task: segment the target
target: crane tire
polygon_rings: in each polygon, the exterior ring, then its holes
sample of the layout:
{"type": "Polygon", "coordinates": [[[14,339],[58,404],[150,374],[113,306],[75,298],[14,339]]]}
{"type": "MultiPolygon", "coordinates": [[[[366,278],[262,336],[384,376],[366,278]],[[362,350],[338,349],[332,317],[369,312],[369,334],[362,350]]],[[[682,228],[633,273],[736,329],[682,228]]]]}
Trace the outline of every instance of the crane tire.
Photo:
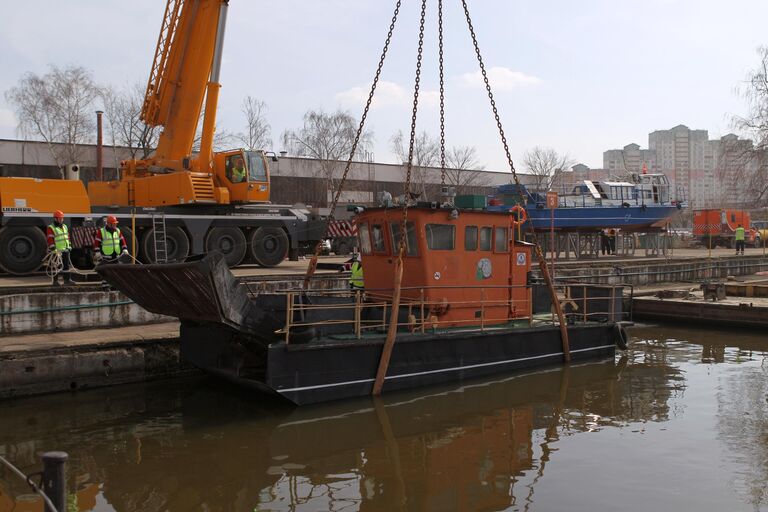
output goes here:
{"type": "Polygon", "coordinates": [[[619,349],[623,350],[627,350],[629,338],[626,330],[620,322],[615,324],[614,331],[615,344],[619,349]]]}
{"type": "MultiPolygon", "coordinates": [[[[186,234],[182,228],[175,226],[166,227],[166,245],[167,261],[183,261],[189,254],[190,244],[186,234]]],[[[148,263],[155,263],[156,259],[154,243],[154,227],[144,232],[141,243],[141,258],[148,263]]],[[[128,243],[127,236],[125,241],[128,243]]]]}
{"type": "Polygon", "coordinates": [[[235,227],[214,227],[208,233],[205,240],[205,244],[206,252],[217,252],[223,255],[225,261],[229,267],[235,267],[241,264],[247,252],[246,241],[246,237],[240,229],[235,227]]]}
{"type": "Polygon", "coordinates": [[[278,227],[259,227],[250,233],[248,241],[248,247],[250,255],[257,264],[263,267],[273,267],[279,265],[285,258],[288,253],[289,247],[289,240],[287,235],[283,229],[278,227]]]}
{"type": "Polygon", "coordinates": [[[40,267],[47,252],[46,236],[41,229],[31,226],[6,226],[0,230],[0,268],[8,273],[16,275],[24,275],[35,271],[40,267]]]}

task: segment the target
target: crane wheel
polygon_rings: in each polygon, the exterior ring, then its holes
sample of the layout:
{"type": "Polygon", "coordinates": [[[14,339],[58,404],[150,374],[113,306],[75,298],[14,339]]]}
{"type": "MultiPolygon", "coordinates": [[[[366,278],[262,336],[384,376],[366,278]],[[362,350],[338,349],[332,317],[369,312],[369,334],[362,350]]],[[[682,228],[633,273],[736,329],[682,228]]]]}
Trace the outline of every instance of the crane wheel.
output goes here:
{"type": "MultiPolygon", "coordinates": [[[[182,261],[189,255],[190,243],[184,230],[176,226],[170,226],[166,228],[166,249],[167,261],[182,261]]],[[[151,263],[157,262],[155,251],[154,228],[148,230],[143,234],[141,244],[141,256],[144,261],[151,263]]]]}
{"type": "Polygon", "coordinates": [[[280,264],[284,259],[288,252],[289,246],[289,240],[287,235],[284,230],[278,227],[259,227],[250,233],[248,241],[248,248],[251,256],[256,263],[263,267],[273,267],[280,264]]]}
{"type": "Polygon", "coordinates": [[[21,275],[31,273],[40,267],[47,251],[45,235],[41,229],[30,226],[19,227],[15,226],[10,226],[0,229],[0,268],[10,274],[21,275]]]}
{"type": "Polygon", "coordinates": [[[215,227],[210,230],[207,235],[205,241],[206,252],[218,252],[223,255],[228,266],[233,267],[238,266],[243,260],[247,252],[246,241],[246,237],[240,229],[233,227],[215,227]]]}

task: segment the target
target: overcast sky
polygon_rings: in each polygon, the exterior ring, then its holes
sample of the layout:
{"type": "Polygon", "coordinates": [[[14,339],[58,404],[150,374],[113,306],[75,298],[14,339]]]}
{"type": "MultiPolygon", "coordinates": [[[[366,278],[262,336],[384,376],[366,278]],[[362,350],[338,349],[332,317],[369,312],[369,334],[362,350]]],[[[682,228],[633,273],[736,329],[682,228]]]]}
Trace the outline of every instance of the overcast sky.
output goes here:
{"type": "MultiPolygon", "coordinates": [[[[744,104],[735,91],[749,69],[757,65],[756,46],[768,44],[768,0],[525,0],[474,0],[469,3],[514,160],[520,160],[524,151],[536,145],[553,147],[592,167],[602,167],[602,151],[635,142],[646,148],[648,132],[681,124],[709,131],[712,138],[731,132],[729,116],[743,111],[744,104]]],[[[241,100],[249,94],[266,102],[276,152],[282,130],[300,127],[305,110],[343,108],[358,117],[374,72],[395,2],[388,0],[231,0],[225,46],[218,126],[231,131],[242,130],[241,100]]],[[[82,65],[91,70],[98,81],[119,86],[147,80],[165,0],[4,0],[0,9],[0,91],[9,90],[25,72],[44,73],[49,65],[82,65]]],[[[486,168],[507,171],[502,146],[485,96],[458,0],[445,0],[447,145],[475,145],[486,168]]],[[[379,99],[368,120],[375,137],[375,159],[393,162],[390,139],[397,130],[408,131],[417,37],[419,1],[405,0],[382,79],[379,99]]],[[[417,125],[437,136],[436,0],[430,0],[422,88],[424,102],[417,125]]],[[[16,137],[16,120],[5,98],[0,95],[0,138],[16,137]]]]}

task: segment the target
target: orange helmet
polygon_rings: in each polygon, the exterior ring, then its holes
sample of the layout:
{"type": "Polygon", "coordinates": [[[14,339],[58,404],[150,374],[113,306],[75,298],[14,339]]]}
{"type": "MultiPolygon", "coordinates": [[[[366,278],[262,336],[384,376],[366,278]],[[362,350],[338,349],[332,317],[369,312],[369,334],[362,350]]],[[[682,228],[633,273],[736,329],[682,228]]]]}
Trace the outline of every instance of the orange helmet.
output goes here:
{"type": "Polygon", "coordinates": [[[113,215],[108,215],[110,216],[107,216],[106,220],[108,224],[117,224],[118,222],[117,218],[113,215]]]}
{"type": "Polygon", "coordinates": [[[63,219],[64,217],[64,213],[60,210],[56,210],[53,215],[54,219],[63,219]]]}

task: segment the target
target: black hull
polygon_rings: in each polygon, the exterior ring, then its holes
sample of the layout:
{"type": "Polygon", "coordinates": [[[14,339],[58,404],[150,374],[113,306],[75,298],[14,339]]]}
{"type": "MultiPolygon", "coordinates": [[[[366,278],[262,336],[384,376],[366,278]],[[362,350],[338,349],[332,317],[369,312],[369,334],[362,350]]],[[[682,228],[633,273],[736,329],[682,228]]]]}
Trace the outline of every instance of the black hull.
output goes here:
{"type": "MultiPolygon", "coordinates": [[[[304,344],[275,343],[266,346],[233,331],[219,326],[202,326],[182,323],[181,340],[182,356],[193,364],[210,373],[252,388],[277,394],[298,405],[302,405],[370,395],[383,345],[383,339],[342,342],[321,341],[304,344]]],[[[563,356],[559,328],[555,326],[505,329],[499,331],[442,333],[438,335],[400,334],[394,348],[383,391],[389,392],[563,363],[563,356]]],[[[569,335],[572,361],[613,357],[615,353],[615,327],[611,323],[569,326],[569,335]]]]}

